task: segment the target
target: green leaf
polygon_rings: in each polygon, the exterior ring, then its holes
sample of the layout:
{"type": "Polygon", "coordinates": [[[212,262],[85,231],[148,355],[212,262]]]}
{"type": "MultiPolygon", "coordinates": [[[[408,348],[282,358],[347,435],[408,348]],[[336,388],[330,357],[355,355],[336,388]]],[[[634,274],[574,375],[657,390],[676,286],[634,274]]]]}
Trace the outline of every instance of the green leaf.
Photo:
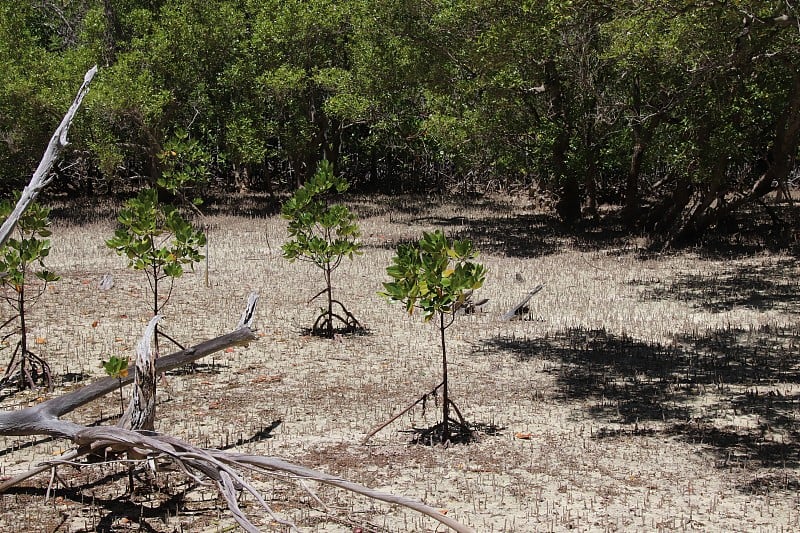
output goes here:
{"type": "Polygon", "coordinates": [[[385,293],[391,300],[404,302],[408,311],[416,306],[422,309],[424,320],[429,320],[438,313],[451,313],[456,301],[463,301],[465,291],[480,288],[485,278],[485,269],[482,265],[466,260],[473,255],[471,242],[467,240],[450,243],[441,231],[425,232],[416,243],[398,245],[396,254],[392,259],[392,264],[386,270],[387,274],[396,281],[383,284],[385,293]]]}
{"type": "Polygon", "coordinates": [[[129,363],[128,359],[115,356],[113,356],[107,361],[103,361],[102,365],[106,373],[113,378],[123,378],[127,377],[129,363]]]}

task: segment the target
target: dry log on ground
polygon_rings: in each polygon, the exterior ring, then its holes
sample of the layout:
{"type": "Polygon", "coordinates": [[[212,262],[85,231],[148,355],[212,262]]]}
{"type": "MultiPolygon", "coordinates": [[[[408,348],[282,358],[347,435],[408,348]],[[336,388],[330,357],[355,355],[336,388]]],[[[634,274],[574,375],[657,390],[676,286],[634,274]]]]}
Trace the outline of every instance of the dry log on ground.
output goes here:
{"type": "MultiPolygon", "coordinates": [[[[51,399],[29,408],[21,410],[0,412],[0,436],[46,435],[70,438],[80,426],[57,418],[111,392],[118,389],[120,382],[117,378],[107,377],[98,380],[80,389],[56,398],[51,399]]],[[[179,367],[230,347],[249,344],[258,337],[248,326],[163,357],[158,358],[156,362],[156,372],[161,373],[179,367]]],[[[135,363],[128,368],[128,375],[121,380],[123,386],[132,383],[135,370],[135,363]]]]}
{"type": "MultiPolygon", "coordinates": [[[[421,502],[379,491],[333,476],[284,461],[278,458],[257,456],[197,447],[178,438],[145,430],[134,431],[120,426],[88,427],[58,419],[62,415],[117,389],[120,383],[118,378],[109,377],[101,379],[81,389],[46,401],[36,406],[16,411],[0,412],[0,435],[47,435],[71,439],[79,447],[56,459],[44,463],[38,468],[0,484],[0,493],[30,477],[63,464],[83,466],[77,459],[87,454],[128,453],[130,457],[141,457],[143,461],[151,461],[155,458],[168,459],[178,465],[184,474],[199,483],[213,482],[224,499],[233,517],[244,530],[251,532],[259,531],[239,506],[238,494],[243,491],[251,494],[266,513],[274,520],[293,530],[297,530],[294,524],[276,515],[259,491],[242,472],[279,476],[300,481],[309,480],[331,485],[377,500],[405,507],[426,515],[460,533],[470,533],[472,529],[421,502]]],[[[257,296],[251,294],[237,329],[230,333],[154,361],[156,373],[177,367],[232,346],[246,344],[257,338],[250,328],[257,296]]],[[[138,348],[140,366],[149,360],[149,343],[144,340],[151,337],[157,316],[148,325],[138,348]]],[[[126,384],[136,379],[136,362],[121,383],[126,384]]],[[[137,407],[132,402],[126,412],[132,411],[135,416],[137,407]]],[[[316,495],[304,483],[304,488],[317,500],[316,495]]]]}

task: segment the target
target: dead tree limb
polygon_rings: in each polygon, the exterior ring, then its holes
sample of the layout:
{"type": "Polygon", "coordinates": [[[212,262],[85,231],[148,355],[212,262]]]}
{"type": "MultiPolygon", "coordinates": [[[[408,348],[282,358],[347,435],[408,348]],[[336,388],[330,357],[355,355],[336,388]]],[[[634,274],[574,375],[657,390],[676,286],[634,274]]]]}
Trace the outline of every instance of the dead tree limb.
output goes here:
{"type": "Polygon", "coordinates": [[[440,382],[437,386],[414,401],[386,421],[379,424],[371,429],[361,441],[360,444],[364,445],[376,434],[386,427],[409,411],[418,404],[426,401],[428,397],[436,394],[438,390],[444,385],[444,382],[440,382]]]}
{"type": "Polygon", "coordinates": [[[485,298],[478,301],[473,301],[473,289],[465,291],[461,300],[456,302],[453,307],[453,313],[456,315],[468,315],[483,311],[483,307],[488,303],[489,299],[485,298]]]}
{"type": "MultiPolygon", "coordinates": [[[[88,427],[62,420],[57,417],[116,389],[120,384],[119,379],[110,377],[101,379],[82,389],[22,410],[0,412],[0,435],[46,435],[69,438],[79,447],[31,471],[0,484],[0,493],[34,475],[63,464],[82,465],[74,460],[87,454],[122,453],[148,461],[159,458],[172,460],[190,478],[201,483],[209,481],[215,484],[237,523],[248,532],[260,531],[240,508],[238,494],[243,491],[252,495],[262,509],[278,522],[296,531],[294,524],[277,516],[244,472],[254,472],[266,475],[278,475],[299,481],[309,480],[334,486],[377,500],[405,507],[428,516],[460,533],[474,533],[472,529],[421,502],[379,491],[333,476],[271,457],[263,457],[198,447],[175,437],[144,430],[136,431],[118,426],[88,427]]],[[[245,325],[230,333],[156,360],[154,366],[156,374],[235,345],[247,344],[257,338],[250,327],[257,297],[251,295],[240,323],[245,325]]],[[[153,317],[137,350],[137,363],[131,366],[128,377],[122,379],[122,383],[130,383],[135,377],[137,365],[149,360],[149,342],[158,317],[153,317]]],[[[150,367],[146,372],[154,373],[150,367]]]]}
{"type": "Polygon", "coordinates": [[[9,237],[21,215],[36,198],[43,188],[49,184],[52,179],[50,171],[61,150],[68,145],[67,134],[73,120],[83,100],[89,89],[89,85],[97,71],[97,66],[93,66],[85,75],[84,80],[72,104],[58,127],[53,134],[43,156],[28,185],[24,188],[18,201],[13,211],[4,222],[0,228],[0,247],[4,244],[9,237]]]}
{"type": "Polygon", "coordinates": [[[156,367],[157,355],[150,345],[158,323],[162,319],[161,315],[156,315],[149,322],[142,337],[137,345],[133,388],[129,404],[119,421],[117,426],[135,430],[154,430],[156,410],[156,388],[157,376],[156,367]]]}
{"type": "MultiPolygon", "coordinates": [[[[249,521],[238,504],[236,496],[241,489],[251,494],[263,509],[272,515],[272,511],[257,489],[239,471],[249,470],[264,474],[287,474],[294,479],[315,481],[363,495],[369,498],[408,508],[428,516],[460,533],[474,533],[473,529],[443,514],[434,508],[415,500],[375,490],[347,480],[287,462],[278,458],[252,455],[196,447],[180,439],[151,432],[138,432],[107,426],[103,427],[86,427],[76,434],[74,440],[77,444],[99,451],[108,448],[120,451],[132,450],[136,453],[160,456],[171,459],[192,478],[199,479],[204,477],[216,483],[234,518],[245,531],[259,533],[259,529],[249,521]]],[[[293,524],[284,522],[293,529],[293,524]]]]}
{"type": "Polygon", "coordinates": [[[501,317],[501,321],[508,321],[512,320],[516,316],[518,316],[527,313],[527,311],[522,311],[534,295],[541,291],[543,288],[543,284],[539,284],[530,291],[527,294],[520,302],[515,305],[501,317]]]}
{"type": "Polygon", "coordinates": [[[255,317],[255,310],[259,297],[258,293],[254,292],[251,292],[248,297],[247,305],[241,316],[236,329],[245,328],[243,327],[250,328],[255,317]]]}
{"type": "MultiPolygon", "coordinates": [[[[76,391],[48,400],[37,405],[23,410],[0,412],[0,436],[48,435],[71,438],[75,425],[65,421],[58,420],[59,417],[111,392],[116,391],[120,384],[118,378],[109,377],[98,380],[76,391]]],[[[156,371],[160,373],[179,367],[230,347],[248,344],[258,338],[250,328],[245,327],[212,339],[156,360],[156,371]]],[[[135,372],[135,363],[128,368],[128,376],[121,379],[123,385],[131,383],[135,372]]]]}

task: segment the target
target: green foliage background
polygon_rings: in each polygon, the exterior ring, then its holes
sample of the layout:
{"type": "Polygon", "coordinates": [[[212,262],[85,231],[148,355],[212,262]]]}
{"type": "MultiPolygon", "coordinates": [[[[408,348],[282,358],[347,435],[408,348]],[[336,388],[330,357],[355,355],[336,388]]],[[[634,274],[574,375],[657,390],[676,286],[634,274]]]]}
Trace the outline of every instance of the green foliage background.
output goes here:
{"type": "Polygon", "coordinates": [[[635,225],[664,232],[693,213],[709,213],[708,220],[692,220],[698,231],[768,191],[774,179],[757,182],[768,171],[783,181],[796,162],[800,116],[800,29],[796,2],[776,1],[687,2],[502,0],[406,2],[390,0],[46,0],[22,3],[0,0],[0,140],[0,183],[9,191],[28,178],[85,69],[96,63],[102,68],[73,130],[71,150],[59,173],[63,184],[90,190],[145,180],[157,183],[163,174],[184,172],[180,162],[165,156],[177,145],[187,149],[208,183],[225,188],[293,189],[306,182],[324,158],[356,188],[386,192],[459,188],[463,193],[495,187],[520,191],[534,185],[554,194],[561,219],[570,223],[582,218],[581,206],[610,202],[625,203],[635,225]],[[697,206],[674,196],[675,184],[697,199],[697,206]]]}

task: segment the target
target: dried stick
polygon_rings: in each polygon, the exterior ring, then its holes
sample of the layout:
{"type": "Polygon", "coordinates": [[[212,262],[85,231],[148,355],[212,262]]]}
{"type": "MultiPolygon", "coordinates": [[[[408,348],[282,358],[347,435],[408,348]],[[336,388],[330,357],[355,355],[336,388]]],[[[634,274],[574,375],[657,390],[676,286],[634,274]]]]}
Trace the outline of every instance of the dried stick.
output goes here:
{"type": "MultiPolygon", "coordinates": [[[[268,504],[264,501],[259,492],[240,472],[243,467],[263,474],[286,473],[297,478],[319,482],[363,495],[369,498],[404,507],[421,513],[434,519],[460,533],[474,533],[471,528],[441,513],[436,509],[418,501],[372,489],[331,475],[274,458],[199,448],[177,438],[150,432],[135,432],[116,427],[88,427],[76,434],[74,440],[79,444],[86,445],[94,449],[111,448],[117,451],[133,450],[137,453],[168,457],[186,470],[195,470],[216,483],[221,494],[225,499],[234,518],[244,530],[257,533],[259,529],[251,523],[239,506],[236,497],[239,490],[244,490],[254,496],[261,507],[270,512],[268,504]]],[[[296,527],[288,521],[283,522],[290,527],[296,527]]]]}
{"type": "Polygon", "coordinates": [[[394,415],[388,420],[382,423],[370,430],[360,443],[362,445],[366,444],[372,437],[386,427],[406,413],[429,396],[435,392],[444,385],[443,381],[429,392],[423,395],[398,413],[394,415]]]}
{"type": "Polygon", "coordinates": [[[543,289],[543,285],[541,284],[535,287],[531,291],[527,293],[526,297],[514,306],[501,317],[501,321],[508,321],[514,318],[517,314],[522,314],[521,311],[526,304],[530,301],[532,297],[543,289]]]}
{"type": "Polygon", "coordinates": [[[136,430],[140,429],[153,430],[155,421],[156,409],[156,353],[152,350],[151,343],[157,324],[162,319],[161,315],[156,315],[149,322],[137,346],[136,354],[133,391],[128,406],[119,421],[117,425],[124,428],[136,430]]]}

